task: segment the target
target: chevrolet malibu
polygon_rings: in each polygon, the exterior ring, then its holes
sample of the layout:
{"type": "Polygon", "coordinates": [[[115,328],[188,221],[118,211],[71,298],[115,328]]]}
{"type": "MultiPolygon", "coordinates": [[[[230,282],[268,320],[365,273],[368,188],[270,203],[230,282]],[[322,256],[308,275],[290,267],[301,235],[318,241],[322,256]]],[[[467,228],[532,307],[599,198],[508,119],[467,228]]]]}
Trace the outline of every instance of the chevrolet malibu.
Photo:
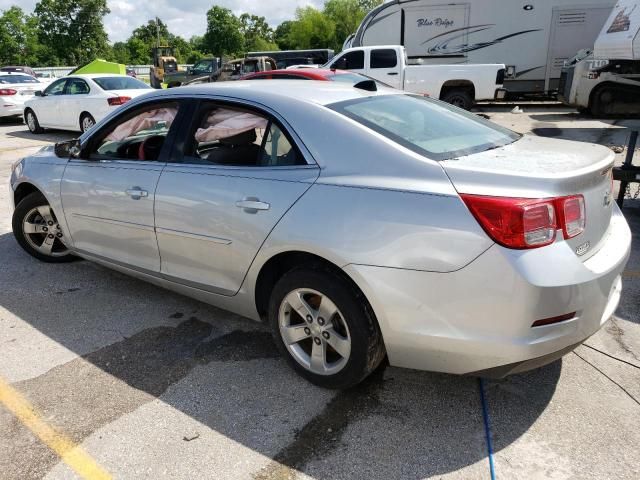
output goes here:
{"type": "Polygon", "coordinates": [[[599,330],[615,311],[621,295],[621,274],[629,257],[631,233],[612,197],[613,153],[601,146],[520,135],[441,102],[380,87],[369,81],[354,85],[329,82],[234,82],[159,91],[133,99],[76,140],[50,147],[15,164],[12,171],[13,229],[17,241],[30,255],[47,262],[65,262],[81,257],[271,325],[276,345],[294,369],[316,385],[345,389],[363,380],[387,357],[390,365],[435,371],[498,377],[543,365],[561,357],[599,330]]]}

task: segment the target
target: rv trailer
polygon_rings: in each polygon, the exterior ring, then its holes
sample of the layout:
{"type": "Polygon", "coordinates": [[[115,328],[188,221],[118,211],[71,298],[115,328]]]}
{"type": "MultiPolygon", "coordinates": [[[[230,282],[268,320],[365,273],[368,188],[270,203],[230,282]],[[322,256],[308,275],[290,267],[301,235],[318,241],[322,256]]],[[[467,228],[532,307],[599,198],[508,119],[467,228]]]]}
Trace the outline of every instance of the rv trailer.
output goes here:
{"type": "Polygon", "coordinates": [[[616,0],[472,0],[446,3],[442,0],[388,0],[367,14],[354,35],[345,41],[345,47],[369,46],[394,44],[405,46],[410,62],[416,64],[503,63],[508,67],[505,88],[512,94],[549,94],[557,91],[563,65],[581,49],[593,47],[594,42],[615,4],[616,0]]]}

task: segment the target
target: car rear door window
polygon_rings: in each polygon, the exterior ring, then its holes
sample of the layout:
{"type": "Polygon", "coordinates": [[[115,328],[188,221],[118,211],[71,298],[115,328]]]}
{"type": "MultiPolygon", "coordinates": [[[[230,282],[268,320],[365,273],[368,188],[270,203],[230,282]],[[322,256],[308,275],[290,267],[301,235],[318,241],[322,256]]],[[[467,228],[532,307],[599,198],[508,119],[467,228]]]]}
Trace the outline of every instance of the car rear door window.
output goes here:
{"type": "Polygon", "coordinates": [[[393,68],[397,66],[397,55],[395,50],[391,49],[377,49],[371,51],[371,55],[370,62],[372,69],[383,68],[393,68]]]}
{"type": "Polygon", "coordinates": [[[208,105],[201,109],[194,131],[189,135],[182,163],[239,167],[268,167],[302,165],[307,164],[282,129],[268,116],[252,110],[223,105],[208,105]]]}

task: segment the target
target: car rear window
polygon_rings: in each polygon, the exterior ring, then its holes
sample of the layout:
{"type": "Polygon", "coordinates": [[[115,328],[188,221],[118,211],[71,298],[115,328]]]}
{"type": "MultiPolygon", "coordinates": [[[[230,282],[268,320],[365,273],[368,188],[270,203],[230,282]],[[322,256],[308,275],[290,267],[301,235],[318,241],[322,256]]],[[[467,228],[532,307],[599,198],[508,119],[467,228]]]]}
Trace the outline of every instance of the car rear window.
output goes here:
{"type": "Polygon", "coordinates": [[[8,84],[29,83],[41,83],[37,79],[28,75],[0,75],[0,84],[8,84]]]}
{"type": "Polygon", "coordinates": [[[521,135],[494,124],[476,115],[459,109],[439,101],[412,95],[384,95],[351,100],[328,105],[334,110],[360,123],[403,146],[434,160],[444,160],[472,154],[507,145],[519,139],[521,135]]]}
{"type": "Polygon", "coordinates": [[[104,91],[117,90],[144,89],[150,89],[151,87],[143,82],[134,78],[127,76],[123,76],[121,77],[107,77],[93,78],[93,81],[101,87],[104,91]]]}

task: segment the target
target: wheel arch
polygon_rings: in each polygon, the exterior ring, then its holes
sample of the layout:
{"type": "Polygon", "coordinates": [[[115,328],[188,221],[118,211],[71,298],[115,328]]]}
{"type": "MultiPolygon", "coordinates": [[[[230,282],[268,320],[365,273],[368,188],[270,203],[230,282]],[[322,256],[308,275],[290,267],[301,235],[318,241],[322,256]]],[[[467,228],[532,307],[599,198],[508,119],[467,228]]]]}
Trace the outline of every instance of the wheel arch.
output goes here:
{"type": "Polygon", "coordinates": [[[371,303],[367,298],[363,291],[354,279],[349,276],[345,271],[336,264],[329,260],[321,256],[309,252],[298,250],[291,250],[278,253],[271,257],[262,265],[256,278],[254,290],[254,296],[256,308],[260,318],[266,318],[270,298],[274,287],[278,280],[285,274],[293,269],[304,265],[308,265],[312,268],[323,268],[345,279],[362,297],[366,301],[367,306],[376,316],[371,303]]]}
{"type": "Polygon", "coordinates": [[[459,89],[469,91],[473,99],[475,99],[475,86],[473,82],[469,80],[465,79],[451,79],[453,80],[448,80],[442,85],[439,98],[442,99],[448,92],[459,89]]]}
{"type": "Polygon", "coordinates": [[[25,198],[29,195],[33,193],[39,193],[47,198],[44,192],[32,183],[28,182],[19,183],[13,192],[13,197],[14,205],[16,206],[25,198]]]}

